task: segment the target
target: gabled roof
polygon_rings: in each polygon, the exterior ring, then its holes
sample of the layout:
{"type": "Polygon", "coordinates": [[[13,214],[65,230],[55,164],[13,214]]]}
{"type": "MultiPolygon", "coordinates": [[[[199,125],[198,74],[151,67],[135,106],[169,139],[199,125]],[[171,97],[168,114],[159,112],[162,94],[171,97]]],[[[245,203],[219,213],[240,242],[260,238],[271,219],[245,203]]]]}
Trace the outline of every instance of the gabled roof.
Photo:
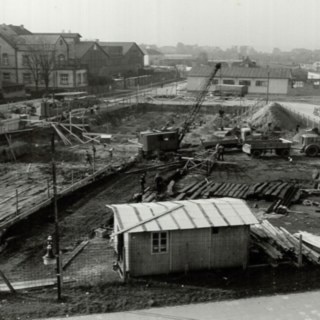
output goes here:
{"type": "Polygon", "coordinates": [[[75,54],[77,58],[81,58],[87,51],[95,45],[97,45],[98,48],[99,46],[101,50],[107,55],[107,54],[99,44],[100,43],[98,43],[94,41],[81,41],[75,45],[75,54]]]}
{"type": "Polygon", "coordinates": [[[29,30],[25,29],[23,25],[19,26],[12,25],[8,25],[9,28],[18,35],[25,35],[32,34],[29,30]]]}
{"type": "Polygon", "coordinates": [[[151,48],[149,49],[147,48],[146,50],[145,48],[146,54],[151,55],[164,55],[163,53],[157,50],[151,48]]]}
{"type": "Polygon", "coordinates": [[[144,53],[138,45],[134,42],[99,42],[100,46],[102,46],[107,52],[107,48],[110,47],[122,47],[122,54],[125,55],[134,45],[137,46],[141,53],[144,54],[144,53]]]}
{"type": "Polygon", "coordinates": [[[215,199],[210,199],[158,202],[110,205],[106,206],[112,209],[121,231],[126,232],[151,232],[173,230],[178,230],[204,228],[238,226],[249,225],[258,223],[256,218],[243,200],[230,198],[223,198],[215,199]]]}
{"type": "Polygon", "coordinates": [[[59,35],[43,35],[37,34],[39,35],[32,34],[31,35],[27,35],[19,36],[17,39],[17,44],[25,44],[29,45],[36,44],[52,44],[52,45],[56,44],[58,40],[61,36],[59,35]]]}
{"type": "Polygon", "coordinates": [[[53,35],[60,35],[65,38],[81,38],[82,36],[78,33],[67,33],[64,32],[60,33],[32,33],[35,35],[50,35],[48,36],[53,35]]]}
{"type": "MultiPolygon", "coordinates": [[[[268,79],[266,78],[291,79],[291,71],[287,69],[269,68],[258,68],[236,67],[222,67],[218,72],[216,76],[217,77],[240,78],[261,78],[268,79]]],[[[205,66],[197,66],[193,67],[188,76],[193,77],[209,77],[213,72],[215,67],[205,66]]]]}

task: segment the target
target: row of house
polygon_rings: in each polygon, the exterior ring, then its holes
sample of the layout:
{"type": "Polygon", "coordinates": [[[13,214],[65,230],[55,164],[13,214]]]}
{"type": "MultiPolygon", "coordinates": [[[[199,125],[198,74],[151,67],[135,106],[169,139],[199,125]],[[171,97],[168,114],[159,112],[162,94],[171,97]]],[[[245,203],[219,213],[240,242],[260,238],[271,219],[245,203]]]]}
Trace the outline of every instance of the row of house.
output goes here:
{"type": "Polygon", "coordinates": [[[90,79],[99,79],[122,75],[136,75],[139,69],[143,68],[144,60],[143,62],[144,53],[135,42],[101,42],[97,40],[93,41],[81,41],[81,35],[77,33],[33,33],[22,26],[7,25],[3,24],[0,27],[0,77],[3,82],[7,82],[19,84],[23,84],[27,87],[34,89],[38,87],[42,88],[46,87],[64,89],[81,89],[87,86],[90,79]]]}

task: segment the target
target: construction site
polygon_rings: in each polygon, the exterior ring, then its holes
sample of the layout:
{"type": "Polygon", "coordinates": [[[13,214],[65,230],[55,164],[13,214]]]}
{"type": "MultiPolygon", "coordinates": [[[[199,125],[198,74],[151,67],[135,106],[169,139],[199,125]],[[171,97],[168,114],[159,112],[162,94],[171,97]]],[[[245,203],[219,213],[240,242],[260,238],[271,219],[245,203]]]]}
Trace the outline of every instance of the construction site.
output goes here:
{"type": "MultiPolygon", "coordinates": [[[[170,86],[136,95],[111,99],[89,99],[85,105],[78,99],[60,105],[53,98],[51,102],[3,108],[0,124],[0,168],[1,176],[0,199],[0,295],[1,319],[27,319],[26,315],[34,317],[137,309],[146,307],[225,299],[316,288],[320,275],[320,188],[319,137],[320,118],[306,116],[287,106],[290,99],[260,96],[246,97],[226,97],[209,95],[209,87],[219,65],[198,94],[190,94],[183,90],[170,93],[170,86]],[[248,255],[245,267],[192,270],[190,261],[183,266],[182,272],[162,274],[158,272],[141,277],[129,276],[122,253],[115,249],[114,211],[108,206],[168,203],[186,203],[205,199],[215,201],[240,201],[248,207],[258,222],[250,225],[248,255]],[[63,274],[62,284],[65,301],[63,305],[49,305],[56,294],[56,265],[42,263],[57,248],[48,241],[48,235],[57,241],[57,226],[59,230],[60,267],[63,274]],[[29,306],[27,313],[20,311],[18,305],[22,302],[29,306]],[[19,118],[16,128],[12,122],[19,118]]],[[[141,216],[135,227],[146,221],[141,216]]],[[[159,214],[168,214],[167,210],[159,214]]],[[[224,219],[228,220],[228,211],[224,219]]]]}

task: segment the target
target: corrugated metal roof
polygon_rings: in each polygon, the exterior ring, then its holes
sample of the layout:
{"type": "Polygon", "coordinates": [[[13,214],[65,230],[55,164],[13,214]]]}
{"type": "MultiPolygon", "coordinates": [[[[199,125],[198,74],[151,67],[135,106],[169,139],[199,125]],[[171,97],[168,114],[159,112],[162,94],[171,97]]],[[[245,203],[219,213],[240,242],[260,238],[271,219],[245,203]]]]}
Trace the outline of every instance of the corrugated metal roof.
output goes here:
{"type": "Polygon", "coordinates": [[[218,199],[209,199],[193,200],[175,201],[144,203],[139,203],[111,205],[107,205],[114,213],[121,229],[120,231],[129,229],[128,232],[149,232],[165,230],[177,230],[216,227],[239,226],[259,223],[247,205],[243,200],[230,198],[220,198],[218,199]],[[172,211],[166,214],[165,211],[172,209],[172,211]],[[162,217],[155,217],[163,213],[162,217]]]}
{"type": "MultiPolygon", "coordinates": [[[[287,79],[291,78],[291,71],[287,69],[275,68],[263,68],[233,67],[222,67],[217,73],[216,78],[222,77],[225,78],[260,78],[265,79],[270,78],[287,79]],[[269,71],[269,76],[267,75],[269,71]]],[[[203,66],[197,66],[193,67],[188,76],[193,77],[209,77],[213,72],[215,67],[203,66]]]]}

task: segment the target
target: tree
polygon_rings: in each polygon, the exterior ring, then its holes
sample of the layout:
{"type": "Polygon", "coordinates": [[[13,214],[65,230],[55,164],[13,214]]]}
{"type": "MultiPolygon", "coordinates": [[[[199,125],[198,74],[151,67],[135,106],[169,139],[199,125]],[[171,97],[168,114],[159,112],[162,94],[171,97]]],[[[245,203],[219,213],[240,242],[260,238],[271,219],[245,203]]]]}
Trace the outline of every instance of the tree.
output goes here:
{"type": "Polygon", "coordinates": [[[40,81],[43,80],[44,82],[46,91],[48,91],[50,80],[50,76],[55,67],[55,51],[54,46],[44,43],[28,45],[28,54],[26,58],[26,64],[31,72],[33,79],[35,83],[36,91],[38,91],[40,81]]]}

